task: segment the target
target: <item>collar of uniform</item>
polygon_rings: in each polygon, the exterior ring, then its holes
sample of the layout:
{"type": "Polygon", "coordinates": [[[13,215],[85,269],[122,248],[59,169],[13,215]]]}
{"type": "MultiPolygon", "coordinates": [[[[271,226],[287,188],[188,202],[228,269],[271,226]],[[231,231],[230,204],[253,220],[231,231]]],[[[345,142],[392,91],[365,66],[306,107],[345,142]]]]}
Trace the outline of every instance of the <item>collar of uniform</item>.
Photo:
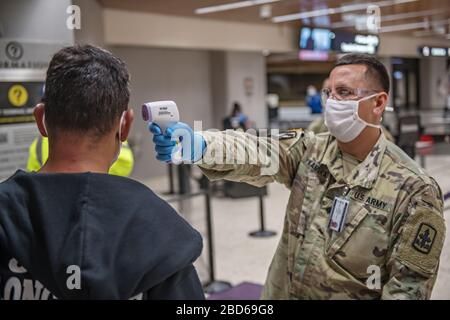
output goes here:
{"type": "Polygon", "coordinates": [[[326,165],[330,174],[334,177],[335,181],[339,181],[343,180],[343,166],[341,153],[338,147],[336,139],[333,136],[329,135],[328,142],[321,156],[319,157],[321,160],[320,162],[324,165],[326,165]]]}
{"type": "Polygon", "coordinates": [[[327,166],[330,173],[335,179],[337,182],[342,181],[351,187],[359,186],[370,189],[377,178],[382,158],[386,149],[386,139],[382,131],[379,138],[372,150],[365,159],[350,172],[347,176],[343,177],[343,165],[342,154],[338,146],[336,139],[334,138],[330,141],[326,150],[323,155],[321,163],[327,166]]]}

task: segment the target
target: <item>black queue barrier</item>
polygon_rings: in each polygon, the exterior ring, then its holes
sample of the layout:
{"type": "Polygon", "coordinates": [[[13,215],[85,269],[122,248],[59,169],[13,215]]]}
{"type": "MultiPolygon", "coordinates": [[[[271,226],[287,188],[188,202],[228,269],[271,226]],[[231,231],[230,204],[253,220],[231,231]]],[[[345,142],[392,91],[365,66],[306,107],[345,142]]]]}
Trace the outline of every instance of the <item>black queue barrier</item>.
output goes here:
{"type": "Polygon", "coordinates": [[[206,188],[197,192],[180,194],[165,200],[168,202],[180,202],[199,196],[204,196],[205,198],[206,221],[207,233],[208,258],[209,270],[209,281],[203,285],[205,292],[209,294],[222,292],[232,287],[230,283],[225,281],[216,280],[215,275],[214,243],[213,234],[213,229],[211,209],[211,195],[210,186],[208,182],[206,188]]]}
{"type": "Polygon", "coordinates": [[[173,165],[169,163],[170,164],[167,164],[168,173],[169,181],[169,191],[162,193],[165,194],[171,195],[175,194],[174,182],[173,165]]]}
{"type": "Polygon", "coordinates": [[[259,206],[259,219],[260,229],[249,233],[249,236],[253,237],[262,238],[270,237],[276,235],[276,231],[266,230],[265,227],[264,196],[267,195],[267,187],[257,187],[243,182],[225,181],[223,187],[223,189],[225,196],[234,199],[246,198],[250,198],[254,197],[258,198],[259,206]]]}
{"type": "Polygon", "coordinates": [[[265,193],[263,188],[259,188],[259,192],[258,197],[259,201],[260,225],[260,229],[249,233],[249,236],[253,237],[262,238],[271,237],[276,235],[276,231],[266,230],[265,227],[265,221],[264,200],[264,193],[265,193]]]}
{"type": "Polygon", "coordinates": [[[170,163],[167,164],[169,183],[169,191],[162,193],[167,195],[178,194],[183,194],[190,193],[191,188],[190,185],[190,166],[182,164],[176,166],[170,163]],[[175,181],[174,172],[175,168],[177,171],[178,191],[175,190],[175,181]]]}

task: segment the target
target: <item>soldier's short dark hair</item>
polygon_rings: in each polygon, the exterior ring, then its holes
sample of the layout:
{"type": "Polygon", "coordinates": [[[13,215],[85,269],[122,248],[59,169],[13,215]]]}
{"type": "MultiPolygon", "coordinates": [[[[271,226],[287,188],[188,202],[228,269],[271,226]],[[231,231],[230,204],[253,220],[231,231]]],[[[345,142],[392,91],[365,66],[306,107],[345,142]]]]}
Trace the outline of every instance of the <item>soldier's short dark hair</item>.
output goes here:
{"type": "Polygon", "coordinates": [[[106,50],[89,45],[76,45],[63,48],[55,54],[51,60],[47,73],[44,96],[46,126],[52,130],[90,131],[100,136],[111,131],[121,115],[128,107],[130,93],[129,88],[129,75],[125,63],[106,50]]]}
{"type": "Polygon", "coordinates": [[[380,88],[387,93],[389,93],[390,87],[390,82],[388,73],[384,65],[377,59],[373,56],[368,54],[354,53],[346,54],[335,62],[334,68],[339,66],[350,65],[363,65],[367,68],[366,72],[366,76],[376,81],[380,88]]]}

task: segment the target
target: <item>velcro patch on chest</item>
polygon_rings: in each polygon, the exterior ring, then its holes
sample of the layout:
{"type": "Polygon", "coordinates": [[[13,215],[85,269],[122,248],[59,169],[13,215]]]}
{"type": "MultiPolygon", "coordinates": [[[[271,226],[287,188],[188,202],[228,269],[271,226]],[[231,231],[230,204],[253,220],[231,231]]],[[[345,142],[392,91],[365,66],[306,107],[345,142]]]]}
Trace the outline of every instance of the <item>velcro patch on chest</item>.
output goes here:
{"type": "Polygon", "coordinates": [[[329,172],[326,166],[312,159],[307,159],[305,162],[308,167],[314,172],[316,173],[321,181],[321,182],[328,177],[329,173],[329,172]]]}
{"type": "Polygon", "coordinates": [[[371,196],[364,192],[356,190],[352,190],[350,194],[350,197],[354,200],[361,202],[377,209],[382,210],[388,212],[390,212],[393,206],[391,202],[372,196],[371,196]]]}

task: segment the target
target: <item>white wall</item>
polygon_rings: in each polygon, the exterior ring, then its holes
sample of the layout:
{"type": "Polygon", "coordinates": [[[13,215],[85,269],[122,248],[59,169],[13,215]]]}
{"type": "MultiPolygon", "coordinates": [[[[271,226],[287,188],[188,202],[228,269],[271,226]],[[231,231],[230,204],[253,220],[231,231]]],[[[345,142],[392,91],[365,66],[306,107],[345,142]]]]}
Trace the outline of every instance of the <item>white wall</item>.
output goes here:
{"type": "Polygon", "coordinates": [[[421,93],[420,102],[422,107],[426,109],[443,109],[446,104],[444,97],[440,96],[438,92],[438,79],[441,78],[447,79],[447,58],[433,57],[431,58],[422,58],[420,61],[420,75],[421,93]]]}
{"type": "Polygon", "coordinates": [[[210,57],[207,51],[165,49],[127,47],[110,47],[111,51],[125,61],[131,75],[131,105],[135,111],[135,120],[131,135],[135,137],[140,146],[140,152],[138,152],[133,176],[142,179],[166,174],[166,166],[155,159],[154,151],[154,145],[151,140],[151,135],[147,130],[145,122],[141,118],[141,106],[144,102],[162,100],[173,100],[177,103],[182,121],[192,125],[194,120],[202,120],[204,129],[212,127],[212,120],[213,112],[211,104],[210,57]]]}
{"type": "Polygon", "coordinates": [[[220,21],[203,18],[192,18],[157,14],[126,11],[106,8],[104,12],[104,19],[105,41],[112,45],[130,45],[183,48],[217,50],[261,51],[267,49],[273,52],[287,52],[293,50],[296,44],[295,37],[295,29],[289,28],[282,25],[269,25],[220,21]]]}
{"type": "Polygon", "coordinates": [[[228,98],[228,76],[227,65],[226,52],[222,51],[214,51],[210,52],[211,74],[212,107],[213,111],[213,127],[221,129],[223,125],[222,120],[226,117],[229,112],[228,98]]]}
{"type": "Polygon", "coordinates": [[[267,128],[267,110],[265,102],[265,96],[267,92],[266,65],[264,56],[260,53],[234,52],[226,52],[226,63],[228,76],[226,89],[227,95],[226,99],[227,111],[227,115],[231,110],[232,103],[236,101],[241,103],[244,112],[249,116],[250,120],[254,121],[259,128],[267,128]],[[247,95],[244,84],[245,77],[253,80],[253,91],[251,95],[247,95]]]}
{"type": "Polygon", "coordinates": [[[98,46],[105,47],[104,37],[103,20],[103,8],[98,1],[94,0],[72,0],[73,4],[79,6],[81,11],[81,29],[74,31],[75,42],[79,44],[89,44],[98,46]]]}
{"type": "Polygon", "coordinates": [[[432,46],[444,46],[446,47],[450,45],[450,41],[442,38],[423,37],[403,36],[397,36],[389,34],[380,34],[380,44],[378,53],[380,56],[384,56],[413,57],[420,57],[419,53],[418,48],[425,45],[432,46]]]}
{"type": "Polygon", "coordinates": [[[222,120],[230,114],[234,102],[239,102],[241,105],[245,114],[249,116],[250,120],[254,121],[258,128],[267,128],[267,110],[265,104],[265,96],[267,91],[266,84],[266,66],[264,57],[260,53],[250,52],[238,52],[222,51],[220,52],[211,52],[211,71],[214,118],[213,122],[216,127],[220,129],[223,127],[222,120]],[[246,78],[252,79],[253,83],[253,90],[249,96],[246,92],[244,82],[246,78]]]}
{"type": "Polygon", "coordinates": [[[28,40],[35,40],[54,41],[71,44],[74,38],[73,31],[67,28],[66,24],[66,20],[68,16],[66,12],[67,7],[72,4],[70,0],[22,0],[6,1],[2,0],[0,3],[0,37],[28,40]]]}

